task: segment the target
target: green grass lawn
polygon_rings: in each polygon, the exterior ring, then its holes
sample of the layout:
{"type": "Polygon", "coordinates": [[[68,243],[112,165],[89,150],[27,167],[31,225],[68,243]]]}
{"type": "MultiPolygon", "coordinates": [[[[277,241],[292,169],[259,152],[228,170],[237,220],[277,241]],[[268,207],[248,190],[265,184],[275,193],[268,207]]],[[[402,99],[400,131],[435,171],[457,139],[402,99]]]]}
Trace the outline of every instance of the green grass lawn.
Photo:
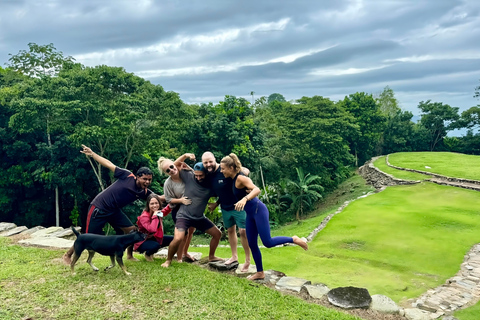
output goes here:
{"type": "Polygon", "coordinates": [[[401,167],[419,170],[434,173],[451,177],[463,178],[467,179],[480,180],[480,156],[446,152],[406,152],[402,153],[396,153],[389,155],[389,160],[390,164],[401,167]],[[424,168],[427,166],[431,168],[424,168]]]}
{"type": "MultiPolygon", "coordinates": [[[[325,284],[332,288],[342,286],[354,286],[367,288],[371,294],[384,294],[399,302],[418,296],[430,288],[438,286],[458,271],[464,255],[472,245],[479,242],[480,210],[476,204],[480,203],[480,193],[469,190],[438,185],[431,183],[422,183],[417,185],[390,187],[380,193],[353,202],[342,212],[334,217],[323,231],[311,242],[309,251],[305,252],[298,247],[289,247],[262,249],[264,268],[281,271],[290,276],[294,276],[325,284]]],[[[289,226],[275,230],[274,235],[292,235],[294,227],[289,226]]],[[[219,255],[227,257],[230,252],[228,248],[218,248],[219,255]]]]}
{"type": "Polygon", "coordinates": [[[480,302],[478,302],[478,303],[471,307],[455,312],[454,315],[457,319],[462,320],[477,320],[479,319],[480,311],[480,302]]]}
{"type": "Polygon", "coordinates": [[[406,180],[413,180],[413,181],[426,179],[431,178],[431,176],[413,172],[402,170],[396,169],[391,167],[386,164],[386,158],[387,157],[383,156],[379,158],[373,163],[375,167],[384,172],[390,174],[396,178],[406,180]]]}
{"type": "MultiPolygon", "coordinates": [[[[337,319],[346,320],[358,318],[307,302],[293,296],[285,295],[261,285],[255,284],[245,279],[209,271],[195,265],[174,263],[170,268],[164,269],[159,265],[164,261],[156,259],[153,263],[146,262],[142,257],[140,262],[125,261],[125,265],[133,276],[125,276],[118,266],[106,272],[102,271],[94,272],[82,257],[77,264],[75,277],[71,275],[70,270],[61,263],[62,250],[49,250],[11,245],[9,239],[0,238],[0,319],[175,319],[337,319]]],[[[94,262],[101,270],[109,264],[109,258],[96,255],[94,262]]]]}

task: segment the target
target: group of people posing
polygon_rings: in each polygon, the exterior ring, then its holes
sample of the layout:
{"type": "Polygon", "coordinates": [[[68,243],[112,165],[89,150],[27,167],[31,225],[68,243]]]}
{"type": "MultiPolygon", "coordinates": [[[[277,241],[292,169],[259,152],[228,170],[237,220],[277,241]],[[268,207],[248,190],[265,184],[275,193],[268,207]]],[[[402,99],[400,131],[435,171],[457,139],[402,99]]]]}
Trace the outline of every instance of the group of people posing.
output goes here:
{"type": "MultiPolygon", "coordinates": [[[[237,242],[237,226],[239,231],[240,241],[245,252],[245,262],[240,271],[247,272],[250,265],[250,255],[253,256],[257,272],[247,278],[251,280],[264,279],[262,258],[258,243],[258,235],[266,248],[287,243],[294,243],[307,250],[308,244],[298,237],[271,237],[268,210],[258,197],[261,191],[248,176],[249,170],[243,167],[237,156],[233,152],[226,156],[218,164],[212,152],[205,152],[202,156],[201,162],[197,162],[192,168],[184,162],[188,159],[195,161],[195,154],[186,153],[174,161],[161,157],[158,161],[158,170],[168,176],[164,186],[164,195],[158,195],[148,189],[152,180],[152,171],[145,167],[140,168],[135,175],[128,170],[117,167],[110,161],[93,152],[89,147],[82,145],[82,152],[113,172],[116,180],[113,184],[96,196],[90,205],[86,221],[85,233],[102,234],[103,228],[107,222],[115,229],[128,233],[136,228],[130,220],[120,209],[138,199],[146,200],[145,209],[137,219],[138,230],[148,235],[146,239],[127,249],[127,259],[136,260],[133,255],[134,250],[145,255],[146,261],[153,261],[153,255],[162,247],[168,246],[168,256],[162,267],[169,267],[176,253],[178,262],[195,260],[187,251],[194,231],[198,230],[211,235],[208,261],[223,261],[227,265],[238,262],[237,242]],[[221,237],[221,231],[204,215],[205,209],[213,210],[220,204],[224,225],[227,230],[232,256],[227,260],[214,256],[221,237]],[[171,213],[175,226],[174,235],[165,235],[163,229],[163,217],[171,213]],[[208,202],[213,196],[219,199],[213,203],[208,202]]],[[[64,254],[64,262],[70,265],[73,247],[64,254]]]]}

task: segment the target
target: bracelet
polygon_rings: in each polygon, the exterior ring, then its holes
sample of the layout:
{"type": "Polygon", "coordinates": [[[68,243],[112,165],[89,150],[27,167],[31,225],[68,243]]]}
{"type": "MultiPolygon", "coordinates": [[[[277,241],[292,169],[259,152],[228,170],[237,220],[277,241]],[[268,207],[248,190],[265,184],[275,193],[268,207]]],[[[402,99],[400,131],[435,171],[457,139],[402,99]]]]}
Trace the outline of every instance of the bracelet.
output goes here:
{"type": "Polygon", "coordinates": [[[243,197],[247,200],[245,201],[249,201],[250,200],[246,197],[248,196],[245,196],[243,197]]]}

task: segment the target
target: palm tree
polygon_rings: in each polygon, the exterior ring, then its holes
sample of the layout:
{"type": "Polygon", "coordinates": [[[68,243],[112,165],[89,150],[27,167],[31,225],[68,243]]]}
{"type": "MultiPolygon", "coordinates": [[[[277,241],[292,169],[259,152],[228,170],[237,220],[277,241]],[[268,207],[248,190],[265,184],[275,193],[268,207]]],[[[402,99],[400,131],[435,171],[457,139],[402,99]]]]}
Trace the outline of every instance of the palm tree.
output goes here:
{"type": "Polygon", "coordinates": [[[298,177],[298,181],[288,180],[289,197],[291,201],[291,204],[289,209],[295,212],[296,220],[300,220],[300,216],[304,214],[305,211],[309,209],[314,205],[316,201],[322,198],[321,192],[323,191],[323,187],[319,183],[321,178],[316,175],[310,175],[310,173],[305,175],[302,168],[296,168],[297,173],[298,177]]]}
{"type": "Polygon", "coordinates": [[[250,94],[252,97],[252,106],[254,103],[254,96],[255,92],[253,91],[251,91],[250,94]]]}

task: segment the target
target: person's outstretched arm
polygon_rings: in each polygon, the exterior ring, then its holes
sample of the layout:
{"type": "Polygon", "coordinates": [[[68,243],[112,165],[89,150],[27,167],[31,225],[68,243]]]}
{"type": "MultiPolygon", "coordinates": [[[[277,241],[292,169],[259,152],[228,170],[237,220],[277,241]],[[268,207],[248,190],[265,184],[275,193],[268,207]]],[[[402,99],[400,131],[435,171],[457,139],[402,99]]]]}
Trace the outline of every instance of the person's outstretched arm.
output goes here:
{"type": "Polygon", "coordinates": [[[177,168],[181,168],[184,161],[188,158],[192,160],[195,160],[195,155],[192,153],[185,153],[174,161],[174,163],[177,168]]]}
{"type": "Polygon", "coordinates": [[[87,156],[91,157],[96,161],[103,166],[107,168],[113,172],[115,171],[115,167],[116,167],[111,161],[105,158],[100,156],[91,150],[92,149],[82,144],[82,145],[83,150],[79,151],[87,156]]]}

